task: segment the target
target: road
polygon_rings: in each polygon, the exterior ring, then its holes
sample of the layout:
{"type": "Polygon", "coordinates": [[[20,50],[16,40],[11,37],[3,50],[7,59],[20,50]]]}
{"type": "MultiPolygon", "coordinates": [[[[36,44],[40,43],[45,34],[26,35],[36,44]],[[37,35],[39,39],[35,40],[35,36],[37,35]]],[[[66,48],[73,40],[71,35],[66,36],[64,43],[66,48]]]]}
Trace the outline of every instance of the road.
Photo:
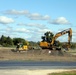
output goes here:
{"type": "Polygon", "coordinates": [[[76,62],[58,62],[44,61],[0,61],[0,69],[76,69],[76,62]]]}
{"type": "Polygon", "coordinates": [[[52,73],[55,72],[53,73],[57,72],[70,71],[75,70],[76,72],[76,62],[57,62],[43,61],[0,61],[0,74],[3,75],[49,75],[47,74],[52,73]]]}

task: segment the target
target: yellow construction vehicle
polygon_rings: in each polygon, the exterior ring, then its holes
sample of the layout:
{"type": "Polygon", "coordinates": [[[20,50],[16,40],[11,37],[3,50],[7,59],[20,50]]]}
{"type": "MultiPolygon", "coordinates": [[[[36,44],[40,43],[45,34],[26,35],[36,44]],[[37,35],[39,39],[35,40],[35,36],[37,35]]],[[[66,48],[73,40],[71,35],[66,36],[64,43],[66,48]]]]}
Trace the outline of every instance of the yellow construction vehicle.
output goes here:
{"type": "Polygon", "coordinates": [[[40,42],[40,46],[41,48],[54,49],[55,48],[56,49],[62,49],[60,47],[58,48],[58,46],[56,46],[56,43],[58,43],[60,41],[56,42],[56,41],[57,38],[63,35],[68,33],[68,42],[67,47],[70,47],[70,42],[72,38],[72,29],[70,28],[68,29],[67,29],[57,33],[52,39],[50,43],[46,41],[44,41],[40,42]]]}
{"type": "Polygon", "coordinates": [[[26,43],[27,44],[18,43],[16,49],[16,51],[20,51],[18,52],[23,51],[27,51],[29,48],[29,44],[27,40],[26,43]]]}
{"type": "Polygon", "coordinates": [[[38,50],[39,49],[40,51],[40,47],[39,46],[35,46],[29,45],[29,42],[27,40],[25,44],[19,43],[17,44],[15,52],[19,51],[19,52],[23,51],[34,50],[38,50]]]}
{"type": "Polygon", "coordinates": [[[23,45],[23,46],[19,48],[19,51],[27,51],[28,50],[28,46],[27,45],[23,45]]]}

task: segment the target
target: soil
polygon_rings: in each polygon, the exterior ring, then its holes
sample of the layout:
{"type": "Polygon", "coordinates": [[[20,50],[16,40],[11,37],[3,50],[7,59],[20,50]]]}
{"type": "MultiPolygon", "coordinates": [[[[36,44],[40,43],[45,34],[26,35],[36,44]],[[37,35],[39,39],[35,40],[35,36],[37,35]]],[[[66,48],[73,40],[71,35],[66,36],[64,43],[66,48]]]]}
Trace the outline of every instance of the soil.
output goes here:
{"type": "Polygon", "coordinates": [[[34,61],[68,61],[69,62],[76,61],[76,55],[71,54],[67,52],[59,51],[55,51],[53,50],[50,55],[48,52],[50,50],[44,49],[46,50],[31,50],[18,52],[13,51],[16,49],[12,48],[8,48],[0,47],[0,59],[1,61],[6,60],[19,60],[23,61],[21,60],[34,61]]]}

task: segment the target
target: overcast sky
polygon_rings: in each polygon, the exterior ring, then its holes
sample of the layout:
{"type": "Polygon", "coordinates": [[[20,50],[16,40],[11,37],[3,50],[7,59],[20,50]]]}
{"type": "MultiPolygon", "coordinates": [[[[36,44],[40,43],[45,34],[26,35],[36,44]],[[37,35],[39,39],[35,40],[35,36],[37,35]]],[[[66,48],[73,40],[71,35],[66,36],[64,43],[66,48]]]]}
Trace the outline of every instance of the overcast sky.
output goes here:
{"type": "MultiPolygon", "coordinates": [[[[18,37],[23,38],[27,40],[34,41],[39,41],[41,40],[41,36],[47,31],[53,32],[54,34],[54,35],[60,31],[70,28],[72,28],[73,34],[72,42],[76,42],[76,0],[0,0],[0,37],[1,35],[10,36],[11,38],[18,37]]],[[[59,37],[58,40],[63,41],[68,41],[68,36],[66,33],[66,35],[59,37]]]]}

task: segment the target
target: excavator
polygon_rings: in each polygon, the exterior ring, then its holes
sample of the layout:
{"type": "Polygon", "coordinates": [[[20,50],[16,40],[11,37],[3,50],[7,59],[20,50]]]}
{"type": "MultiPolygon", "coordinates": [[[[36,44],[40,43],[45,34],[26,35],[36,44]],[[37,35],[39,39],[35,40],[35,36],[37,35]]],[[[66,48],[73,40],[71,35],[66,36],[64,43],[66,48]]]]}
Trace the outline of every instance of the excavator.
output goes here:
{"type": "Polygon", "coordinates": [[[63,35],[68,33],[68,42],[66,46],[68,49],[70,47],[70,43],[72,38],[72,29],[70,28],[68,29],[66,29],[60,32],[59,32],[52,38],[50,43],[46,41],[41,41],[40,43],[40,47],[43,49],[47,49],[45,48],[49,49],[54,50],[52,49],[61,50],[60,46],[59,48],[57,44],[60,42],[55,40],[57,39],[57,38],[63,35]]]}

